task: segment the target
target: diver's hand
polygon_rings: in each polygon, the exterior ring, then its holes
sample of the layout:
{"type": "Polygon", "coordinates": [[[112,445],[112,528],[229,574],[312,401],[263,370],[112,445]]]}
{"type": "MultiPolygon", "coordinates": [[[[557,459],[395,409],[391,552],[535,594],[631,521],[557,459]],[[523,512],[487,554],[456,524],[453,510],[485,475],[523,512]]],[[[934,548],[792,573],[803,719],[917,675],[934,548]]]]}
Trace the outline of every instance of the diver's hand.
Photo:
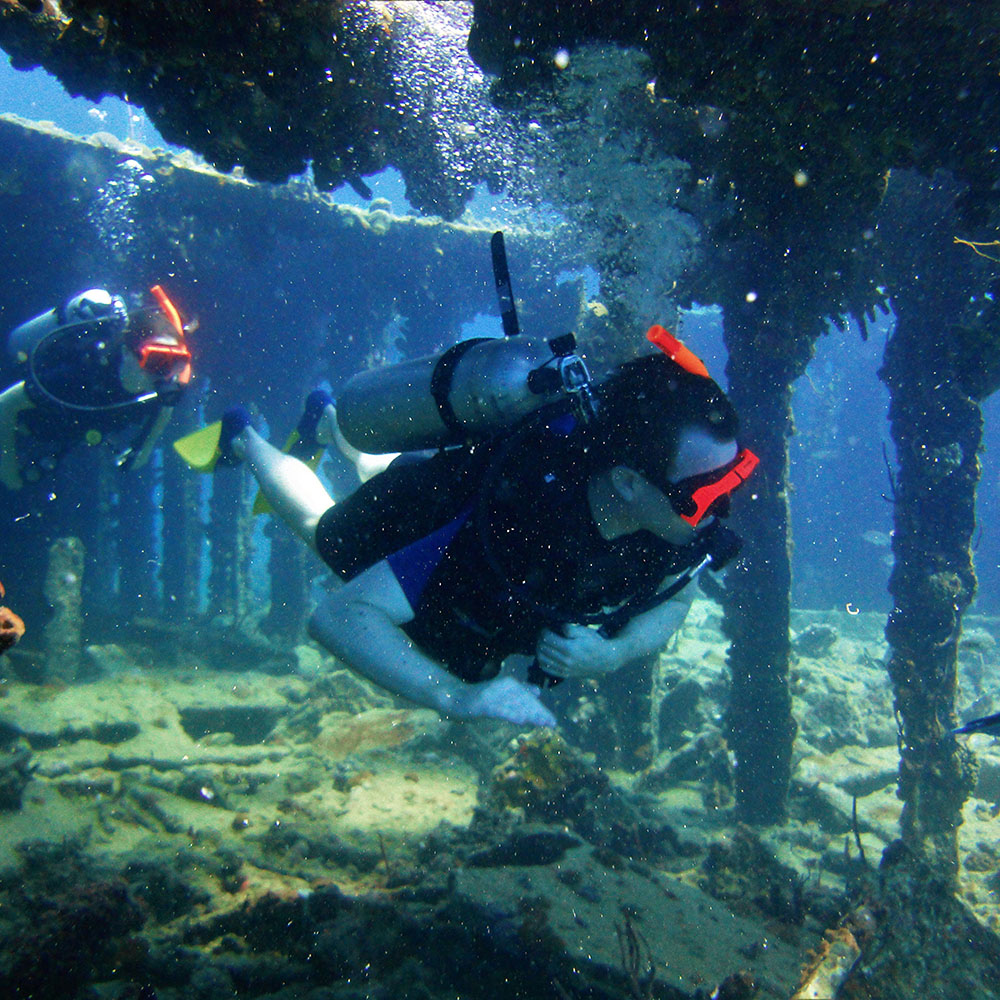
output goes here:
{"type": "Polygon", "coordinates": [[[521,725],[552,727],[556,725],[555,717],[538,698],[539,689],[508,676],[502,676],[489,681],[467,685],[452,697],[446,713],[449,717],[458,719],[487,718],[499,719],[521,725]]]}
{"type": "Polygon", "coordinates": [[[562,627],[562,635],[547,629],[543,630],[536,646],[536,655],[539,665],[548,673],[561,678],[578,677],[597,677],[616,671],[622,666],[623,662],[618,645],[612,640],[603,637],[596,629],[577,624],[568,624],[562,627]]]}

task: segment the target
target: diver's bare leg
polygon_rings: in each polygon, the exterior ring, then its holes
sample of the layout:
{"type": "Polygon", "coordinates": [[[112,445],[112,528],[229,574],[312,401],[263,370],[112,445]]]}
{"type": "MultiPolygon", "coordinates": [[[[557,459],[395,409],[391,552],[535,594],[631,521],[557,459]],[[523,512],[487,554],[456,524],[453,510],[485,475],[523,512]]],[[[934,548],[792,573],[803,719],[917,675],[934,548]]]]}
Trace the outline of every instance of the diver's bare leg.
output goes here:
{"type": "Polygon", "coordinates": [[[317,426],[316,436],[319,443],[325,446],[335,445],[343,457],[354,466],[360,482],[363,483],[386,469],[400,453],[373,454],[361,452],[346,440],[337,423],[335,406],[331,405],[326,407],[323,416],[317,426]]]}
{"type": "Polygon", "coordinates": [[[302,461],[279,450],[263,438],[251,427],[247,427],[233,437],[233,452],[244,459],[258,483],[261,491],[279,518],[314,550],[316,526],[321,515],[334,505],[334,501],[317,475],[302,461]]]}

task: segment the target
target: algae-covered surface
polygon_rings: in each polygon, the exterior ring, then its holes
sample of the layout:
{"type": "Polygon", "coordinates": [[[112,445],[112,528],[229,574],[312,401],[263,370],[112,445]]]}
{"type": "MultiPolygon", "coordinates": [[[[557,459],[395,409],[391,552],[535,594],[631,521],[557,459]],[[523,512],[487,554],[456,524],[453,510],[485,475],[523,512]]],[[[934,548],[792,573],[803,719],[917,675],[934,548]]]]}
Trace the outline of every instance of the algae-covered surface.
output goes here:
{"type": "MultiPolygon", "coordinates": [[[[297,671],[280,676],[194,664],[161,668],[154,648],[134,642],[88,649],[89,681],[61,688],[21,681],[10,657],[0,699],[6,809],[0,814],[0,910],[4,995],[141,997],[541,996],[792,997],[808,964],[837,944],[827,932],[875,933],[881,913],[863,911],[881,853],[897,834],[896,734],[878,615],[798,613],[794,623],[797,747],[790,820],[781,826],[752,830],[733,821],[729,758],[720,726],[727,684],[717,606],[698,600],[683,630],[661,656],[656,677],[655,754],[640,772],[613,771],[562,735],[488,723],[458,724],[396,702],[305,645],[297,650],[297,671]]],[[[995,820],[1000,793],[1000,755],[990,737],[978,736],[979,784],[961,831],[963,897],[982,925],[997,928],[995,820]]],[[[982,710],[995,654],[992,621],[970,626],[963,648],[963,693],[982,710]]]]}

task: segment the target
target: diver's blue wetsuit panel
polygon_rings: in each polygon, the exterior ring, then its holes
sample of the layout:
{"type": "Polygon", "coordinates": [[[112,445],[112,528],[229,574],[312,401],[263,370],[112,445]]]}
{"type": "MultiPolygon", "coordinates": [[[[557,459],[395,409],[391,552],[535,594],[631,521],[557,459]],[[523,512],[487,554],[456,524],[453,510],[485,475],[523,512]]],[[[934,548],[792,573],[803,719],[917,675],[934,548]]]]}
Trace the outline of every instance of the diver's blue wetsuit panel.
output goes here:
{"type": "Polygon", "coordinates": [[[428,582],[440,563],[448,546],[473,511],[470,506],[452,521],[424,537],[387,557],[387,561],[392,569],[412,608],[417,609],[428,582]]]}

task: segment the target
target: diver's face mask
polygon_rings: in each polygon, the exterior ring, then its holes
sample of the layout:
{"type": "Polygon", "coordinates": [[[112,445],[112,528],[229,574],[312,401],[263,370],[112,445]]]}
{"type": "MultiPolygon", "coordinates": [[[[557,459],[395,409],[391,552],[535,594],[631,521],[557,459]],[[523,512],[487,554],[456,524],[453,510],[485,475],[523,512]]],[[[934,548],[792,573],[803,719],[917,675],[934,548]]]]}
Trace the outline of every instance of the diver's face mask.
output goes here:
{"type": "Polygon", "coordinates": [[[191,363],[191,353],[183,339],[179,339],[167,322],[158,312],[147,310],[140,314],[135,330],[130,332],[129,339],[133,345],[132,349],[143,372],[155,382],[165,382],[170,381],[184,383],[190,379],[191,363]]]}
{"type": "Polygon", "coordinates": [[[158,343],[147,343],[142,346],[139,353],[139,364],[145,372],[155,379],[160,380],[169,380],[178,379],[183,372],[190,364],[191,355],[189,350],[181,345],[173,345],[158,343]]]}
{"type": "MultiPolygon", "coordinates": [[[[728,516],[731,494],[743,484],[759,463],[758,457],[748,449],[739,449],[735,441],[721,442],[712,438],[705,430],[689,426],[682,431],[667,485],[660,487],[676,514],[692,528],[704,527],[709,519],[728,516]]],[[[647,333],[647,338],[680,368],[693,375],[710,380],[710,375],[703,362],[688,348],[663,327],[654,324],[647,333]]]]}
{"type": "Polygon", "coordinates": [[[158,306],[132,313],[131,319],[134,325],[130,331],[129,338],[143,372],[155,381],[185,384],[191,379],[191,354],[185,339],[185,330],[176,309],[158,285],[151,290],[158,306]]]}
{"type": "Polygon", "coordinates": [[[712,470],[687,477],[671,484],[663,489],[676,513],[692,527],[697,527],[707,518],[728,516],[730,497],[747,479],[759,463],[759,458],[748,449],[743,448],[729,463],[712,470]]]}

